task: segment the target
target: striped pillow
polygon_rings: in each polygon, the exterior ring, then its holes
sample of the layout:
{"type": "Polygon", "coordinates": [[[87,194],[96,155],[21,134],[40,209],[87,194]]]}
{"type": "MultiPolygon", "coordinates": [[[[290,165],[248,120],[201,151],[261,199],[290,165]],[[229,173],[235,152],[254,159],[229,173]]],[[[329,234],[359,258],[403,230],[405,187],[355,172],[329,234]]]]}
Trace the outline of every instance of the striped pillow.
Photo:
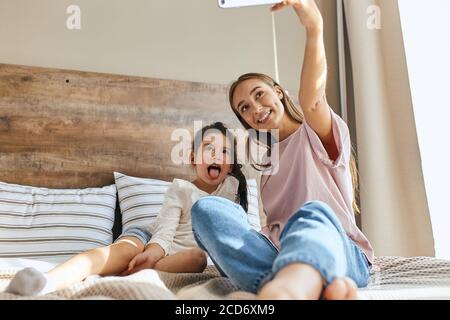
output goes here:
{"type": "MultiPolygon", "coordinates": [[[[139,225],[150,225],[154,223],[158,214],[163,206],[164,197],[171,183],[165,181],[154,179],[134,177],[128,176],[114,171],[115,179],[122,216],[122,231],[132,226],[139,225]]],[[[249,209],[248,211],[250,224],[255,230],[261,230],[259,213],[257,184],[255,179],[247,180],[249,189],[248,198],[249,209]]]]}
{"type": "Polygon", "coordinates": [[[51,189],[9,184],[0,182],[0,258],[22,258],[37,259],[57,263],[64,261],[76,254],[97,247],[112,244],[112,231],[116,199],[116,190],[115,185],[108,186],[101,188],[75,189],[51,189]]]}
{"type": "Polygon", "coordinates": [[[154,179],[142,178],[129,176],[116,172],[114,172],[115,181],[118,193],[119,203],[122,216],[122,231],[132,226],[139,225],[149,225],[153,223],[162,207],[165,194],[171,184],[170,182],[154,179]]]}

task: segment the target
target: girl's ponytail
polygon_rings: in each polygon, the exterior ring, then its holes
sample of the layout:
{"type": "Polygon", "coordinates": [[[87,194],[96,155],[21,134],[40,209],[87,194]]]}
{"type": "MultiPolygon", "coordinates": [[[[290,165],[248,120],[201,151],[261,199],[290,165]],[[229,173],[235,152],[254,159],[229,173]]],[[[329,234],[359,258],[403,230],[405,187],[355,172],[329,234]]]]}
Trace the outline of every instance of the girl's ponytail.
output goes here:
{"type": "Polygon", "coordinates": [[[230,174],[230,175],[234,177],[239,181],[238,194],[240,204],[246,213],[247,211],[248,213],[248,198],[247,181],[244,175],[241,170],[242,166],[236,162],[233,164],[233,168],[230,174]]]}

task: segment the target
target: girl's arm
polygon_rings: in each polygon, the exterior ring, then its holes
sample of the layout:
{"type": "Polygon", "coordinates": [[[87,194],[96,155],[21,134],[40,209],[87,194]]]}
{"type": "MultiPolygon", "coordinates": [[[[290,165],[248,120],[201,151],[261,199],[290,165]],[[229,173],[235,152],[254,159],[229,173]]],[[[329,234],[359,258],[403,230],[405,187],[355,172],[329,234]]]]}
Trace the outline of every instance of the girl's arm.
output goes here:
{"type": "Polygon", "coordinates": [[[152,237],[146,247],[152,244],[158,244],[163,250],[165,256],[169,251],[176,233],[176,231],[180,222],[180,218],[184,207],[183,200],[184,200],[183,191],[176,183],[172,183],[165,195],[163,206],[157,217],[156,221],[154,225],[152,237]]]}
{"type": "Polygon", "coordinates": [[[144,269],[153,269],[158,261],[160,261],[165,255],[164,249],[156,243],[152,243],[146,246],[145,251],[138,254],[129,262],[127,270],[123,271],[120,275],[125,276],[137,272],[144,269]]]}
{"type": "Polygon", "coordinates": [[[135,256],[130,262],[127,270],[120,275],[127,275],[148,268],[154,268],[156,263],[167,255],[177,230],[184,205],[183,204],[183,192],[175,182],[171,184],[165,195],[163,206],[161,209],[153,226],[152,239],[146,244],[145,251],[135,256]]]}
{"type": "Polygon", "coordinates": [[[289,5],[293,7],[301,22],[305,26],[307,38],[303,63],[300,80],[299,98],[299,102],[308,124],[317,134],[321,140],[330,157],[334,160],[338,155],[338,150],[333,137],[331,112],[326,97],[327,64],[323,36],[323,21],[322,16],[314,0],[288,0],[274,6],[271,10],[278,10],[289,5]]]}

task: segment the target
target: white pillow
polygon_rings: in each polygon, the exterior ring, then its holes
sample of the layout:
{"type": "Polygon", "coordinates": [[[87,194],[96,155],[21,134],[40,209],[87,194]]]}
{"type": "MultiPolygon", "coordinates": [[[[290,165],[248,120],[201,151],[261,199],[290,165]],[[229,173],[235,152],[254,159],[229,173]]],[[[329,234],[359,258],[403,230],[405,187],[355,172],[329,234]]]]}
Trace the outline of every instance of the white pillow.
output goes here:
{"type": "MultiPolygon", "coordinates": [[[[153,224],[163,205],[165,194],[172,183],[156,179],[143,178],[128,176],[118,172],[114,172],[115,179],[122,216],[122,231],[134,225],[143,226],[147,226],[153,224]]],[[[251,226],[258,231],[261,229],[259,214],[257,183],[255,179],[247,180],[249,192],[248,193],[248,202],[249,206],[248,215],[248,219],[251,226]]]]}
{"type": "Polygon", "coordinates": [[[50,189],[4,183],[0,182],[0,258],[16,258],[35,259],[58,263],[66,260],[76,254],[97,247],[108,245],[112,243],[112,231],[116,199],[116,190],[115,185],[108,186],[101,188],[73,189],[50,189]]]}

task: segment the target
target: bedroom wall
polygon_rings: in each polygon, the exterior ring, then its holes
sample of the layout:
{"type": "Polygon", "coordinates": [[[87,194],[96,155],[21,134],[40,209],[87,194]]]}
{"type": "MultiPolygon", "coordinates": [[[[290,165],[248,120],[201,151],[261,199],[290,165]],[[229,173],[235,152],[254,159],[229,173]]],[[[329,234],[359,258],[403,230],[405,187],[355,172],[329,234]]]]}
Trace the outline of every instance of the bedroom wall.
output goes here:
{"type": "MultiPolygon", "coordinates": [[[[242,73],[256,71],[275,76],[271,13],[267,7],[257,7],[225,10],[217,8],[217,0],[174,0],[170,1],[140,0],[0,0],[0,63],[14,64],[155,78],[224,84],[228,84],[242,73]],[[69,30],[65,24],[70,15],[65,12],[70,5],[78,5],[81,9],[81,30],[69,30]]],[[[284,10],[276,14],[277,38],[280,82],[292,93],[297,92],[305,42],[305,32],[293,10],[284,10]]],[[[325,38],[328,62],[328,102],[339,113],[339,95],[336,34],[335,1],[320,0],[325,19],[325,38]]]]}
{"type": "MultiPolygon", "coordinates": [[[[271,16],[268,7],[259,7],[223,10],[218,8],[216,0],[197,0],[193,1],[179,0],[166,1],[146,0],[13,0],[0,0],[0,62],[6,63],[150,77],[157,78],[228,84],[243,72],[258,71],[275,76],[271,16]],[[69,30],[65,24],[70,15],[65,12],[70,5],[78,5],[81,9],[81,30],[69,30]]],[[[303,58],[305,34],[292,10],[284,10],[276,14],[278,38],[280,82],[291,92],[298,89],[298,76],[303,58]]],[[[330,75],[329,94],[333,105],[337,106],[338,100],[336,76],[330,75]]],[[[329,51],[331,70],[334,63],[334,44],[330,43],[329,51]]]]}

